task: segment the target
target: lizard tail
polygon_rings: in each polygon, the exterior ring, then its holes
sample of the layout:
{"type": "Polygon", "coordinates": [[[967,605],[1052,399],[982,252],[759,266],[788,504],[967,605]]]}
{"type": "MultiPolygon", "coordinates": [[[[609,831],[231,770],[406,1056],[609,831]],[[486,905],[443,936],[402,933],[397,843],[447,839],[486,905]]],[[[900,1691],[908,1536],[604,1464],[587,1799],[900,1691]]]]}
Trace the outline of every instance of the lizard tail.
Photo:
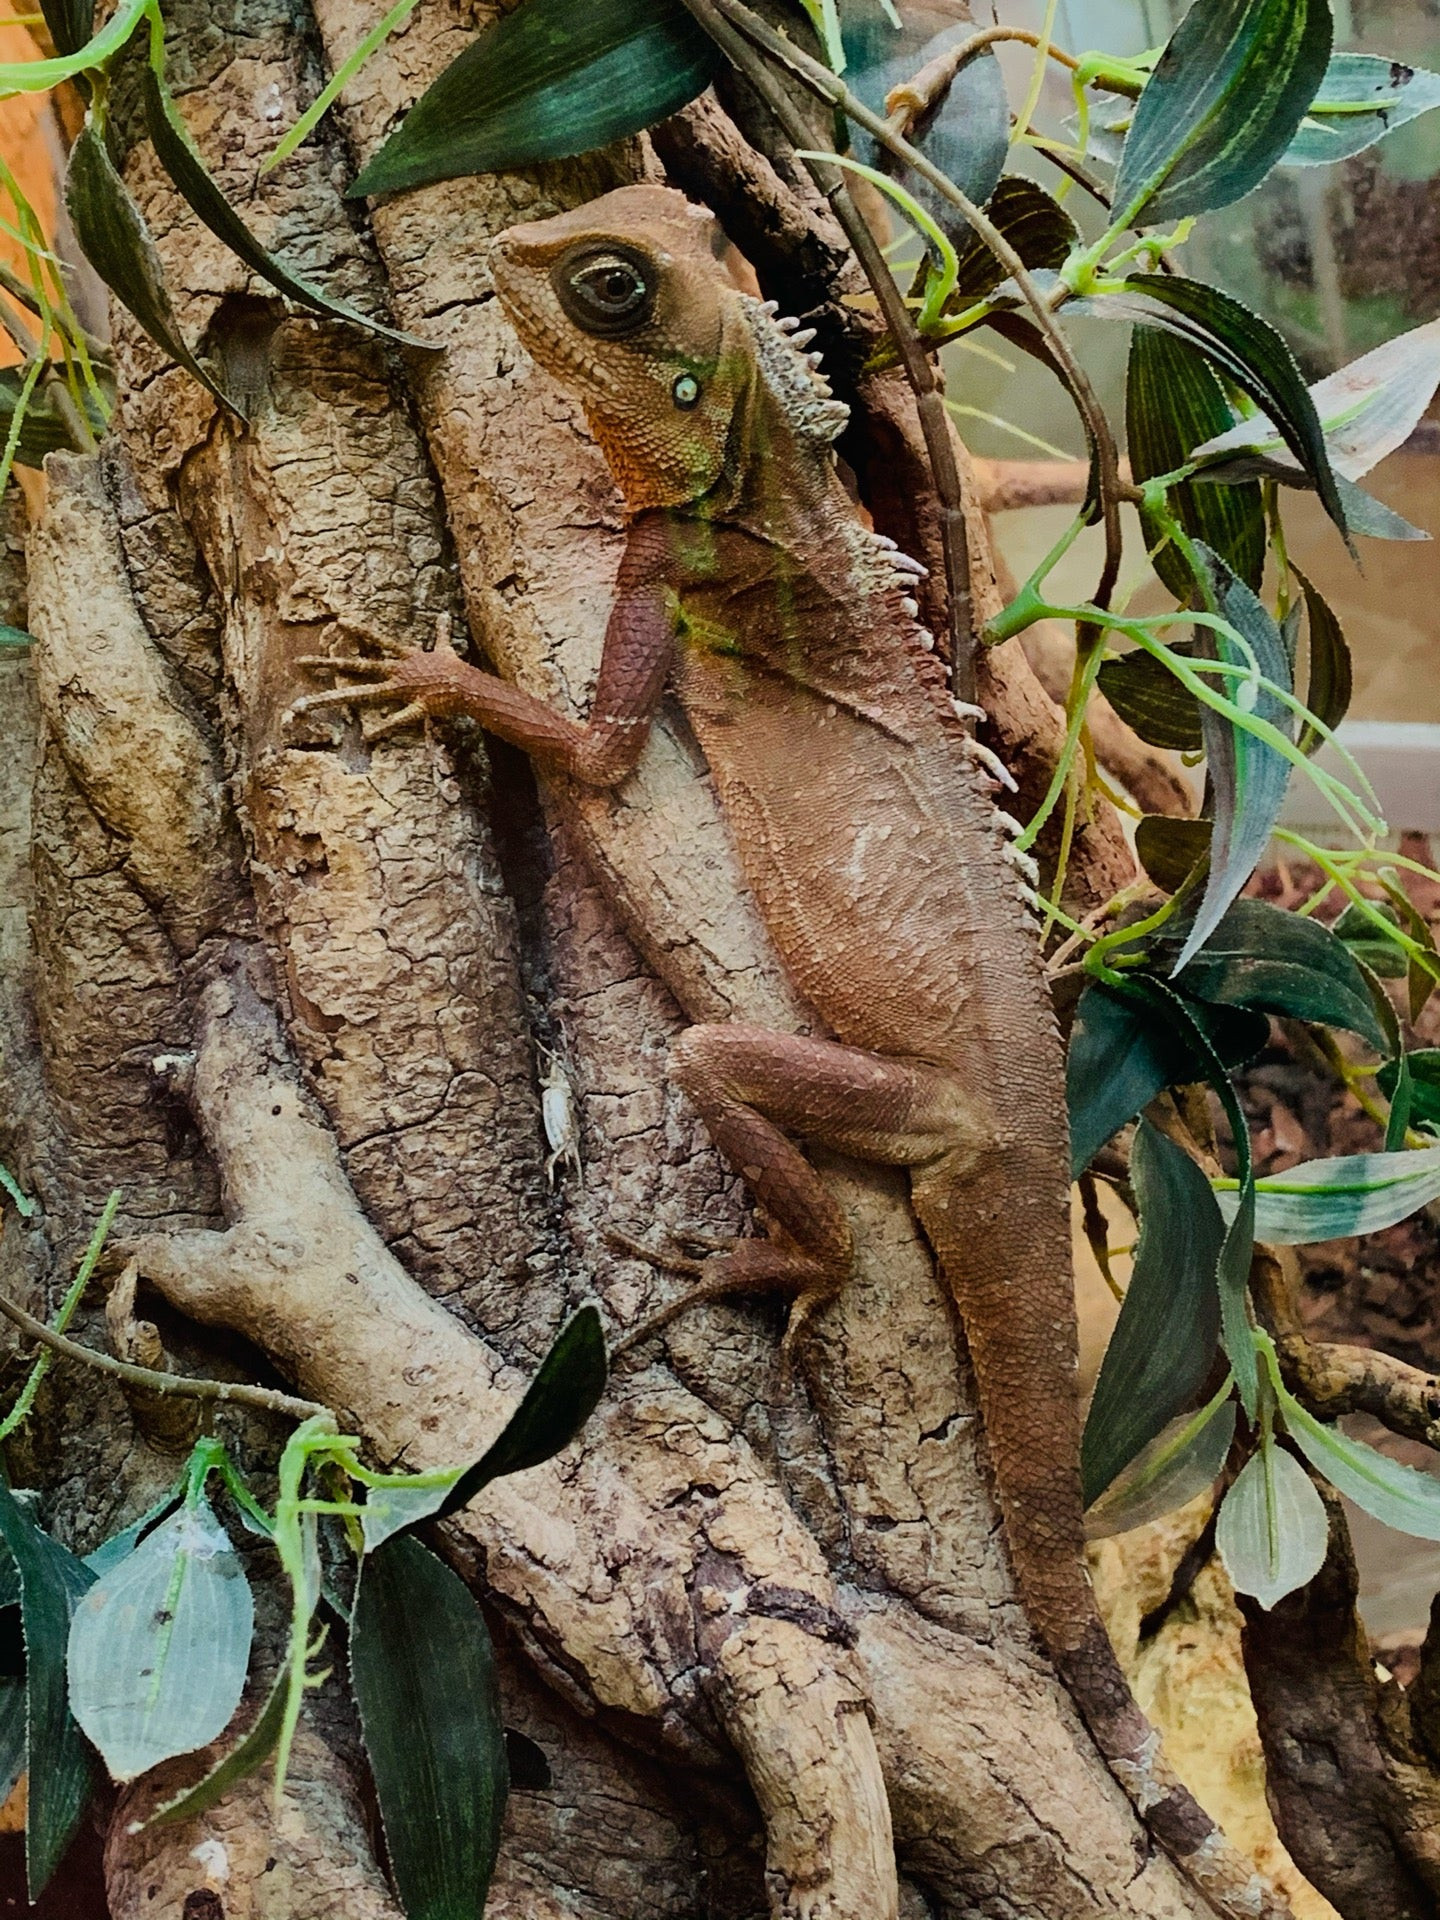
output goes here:
{"type": "Polygon", "coordinates": [[[1036,1166],[1026,1167],[1026,1143],[1013,1138],[993,1155],[912,1169],[914,1205],[959,1306],[971,1352],[1010,1550],[1022,1603],[1107,1764],[1154,1838],[1224,1920],[1293,1920],[1289,1905],[1230,1843],[1168,1765],[1157,1733],[1136,1704],[1098,1611],[1083,1560],[1083,1511],[1078,1477],[1079,1425],[1075,1386],[1076,1332],[1068,1209],[1054,1179],[1053,1143],[1034,1142],[1036,1166]]]}

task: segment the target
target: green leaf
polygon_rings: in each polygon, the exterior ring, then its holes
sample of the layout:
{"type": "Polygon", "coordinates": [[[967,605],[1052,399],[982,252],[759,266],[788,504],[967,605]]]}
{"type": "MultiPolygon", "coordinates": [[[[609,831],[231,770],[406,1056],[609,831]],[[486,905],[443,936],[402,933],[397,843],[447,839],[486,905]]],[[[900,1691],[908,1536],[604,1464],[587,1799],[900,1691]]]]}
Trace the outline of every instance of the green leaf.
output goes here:
{"type": "Polygon", "coordinates": [[[65,81],[102,66],[128,41],[154,0],[123,0],[98,34],[71,53],[63,53],[55,58],[0,64],[0,95],[47,92],[65,81]]]}
{"type": "Polygon", "coordinates": [[[1331,49],[1332,27],[1327,0],[1200,0],[1182,18],[1137,101],[1112,192],[1115,211],[1128,225],[1142,208],[1146,225],[1226,207],[1253,190],[1284,154],[1324,79],[1331,49]]]}
{"type": "MultiPolygon", "coordinates": [[[[1209,706],[1202,706],[1201,719],[1211,791],[1213,821],[1209,872],[1204,896],[1174,969],[1178,974],[1210,937],[1263,856],[1280,815],[1289,781],[1290,762],[1275,748],[1241,728],[1209,706]]],[[[1198,629],[1200,652],[1236,665],[1248,665],[1250,654],[1262,675],[1289,692],[1292,674],[1287,650],[1274,621],[1256,595],[1208,547],[1197,541],[1194,546],[1209,575],[1218,610],[1244,641],[1244,648],[1228,633],[1215,629],[1198,629]]],[[[1228,681],[1224,688],[1233,701],[1254,692],[1245,702],[1248,711],[1290,737],[1295,729],[1291,711],[1274,693],[1228,681]]]]}
{"type": "Polygon", "coordinates": [[[235,1713],[243,1692],[253,1631],[253,1599],[242,1567],[210,1504],[202,1497],[162,1523],[90,1588],[75,1612],[68,1643],[71,1711],[117,1781],[129,1781],[164,1760],[200,1748],[219,1736],[235,1713]]]}
{"type": "MultiPolygon", "coordinates": [[[[1017,251],[1023,263],[1032,270],[1058,269],[1079,241],[1078,230],[1062,206],[1038,184],[1018,175],[1001,178],[985,210],[992,222],[1017,251]]],[[[950,231],[957,255],[958,273],[955,293],[948,305],[955,311],[994,290],[1005,277],[1005,270],[988,247],[965,222],[942,222],[950,231]]]]}
{"type": "Polygon", "coordinates": [[[1289,1435],[1319,1473],[1361,1509],[1392,1528],[1420,1538],[1440,1541],[1440,1480],[1401,1463],[1315,1419],[1281,1386],[1276,1391],[1289,1435]]]}
{"type": "Polygon", "coordinates": [[[409,1485],[371,1487],[361,1514],[366,1552],[371,1552],[391,1536],[430,1517],[442,1518],[462,1509],[492,1480],[542,1463],[571,1442],[597,1405],[607,1381],[607,1364],[600,1318],[594,1306],[585,1306],[566,1324],[538,1369],[521,1402],[499,1436],[478,1460],[426,1488],[409,1485]]]}
{"type": "MultiPolygon", "coordinates": [[[[1140,648],[1103,663],[1097,676],[1100,689],[1123,720],[1148,744],[1180,752],[1199,752],[1203,744],[1199,702],[1157,658],[1140,648]]],[[[1171,651],[1192,660],[1196,650],[1190,643],[1179,643],[1171,651]]]]}
{"type": "Polygon", "coordinates": [[[481,1920],[498,1846],[508,1784],[505,1740],[490,1640],[479,1607],[459,1577],[411,1537],[401,1534],[364,1558],[356,1591],[350,1637],[351,1679],[378,1798],[394,1882],[408,1920],[481,1920]]]}
{"type": "MultiPolygon", "coordinates": [[[[1343,533],[1348,525],[1315,404],[1287,344],[1269,323],[1219,288],[1171,274],[1132,275],[1117,290],[1071,302],[1068,311],[1162,330],[1198,350],[1223,378],[1230,380],[1275,423],[1284,443],[1316,488],[1328,513],[1343,533]]],[[[1234,477],[1228,469],[1221,469],[1224,479],[1234,477]]]]}
{"type": "Polygon", "coordinates": [[[1088,983],[1076,1009],[1067,1062],[1067,1085],[1073,1174],[1082,1172],[1099,1148],[1166,1087],[1206,1078],[1209,1065],[1192,1044],[1190,1020],[1207,1034],[1221,1059],[1236,1066],[1254,1055],[1269,1037],[1268,1020],[1247,1010],[1193,1005],[1181,1024],[1173,1016],[1171,1002],[1179,1003],[1179,995],[1164,997],[1157,982],[1136,979],[1124,993],[1098,982],[1088,983]]]}
{"type": "MultiPolygon", "coordinates": [[[[1382,978],[1399,979],[1407,975],[1409,963],[1403,948],[1385,938],[1369,915],[1352,902],[1335,923],[1334,930],[1358,962],[1382,978]]],[[[1388,903],[1371,902],[1373,910],[1389,923],[1399,928],[1399,916],[1388,903]]]]}
{"type": "Polygon", "coordinates": [[[278,1744],[285,1719],[288,1675],[284,1667],[276,1677],[264,1707],[241,1741],[192,1787],[159,1806],[144,1824],[145,1828],[187,1820],[211,1809],[240,1782],[254,1773],[273,1754],[278,1744]]]}
{"type": "Polygon", "coordinates": [[[72,147],[65,183],[65,201],[81,250],[104,282],[151,337],[232,411],[239,411],[208,368],[196,358],[180,334],[165,284],[161,264],[146,223],[110,160],[101,136],[87,123],[72,147]]]}
{"type": "Polygon", "coordinates": [[[1228,1385],[1210,1406],[1171,1422],[1135,1459],[1086,1512],[1086,1538],[1099,1539],[1130,1531],[1178,1509],[1214,1483],[1223,1467],[1233,1441],[1238,1411],[1228,1385]]]}
{"type": "MultiPolygon", "coordinates": [[[[1292,562],[1291,571],[1302,587],[1307,615],[1309,682],[1305,697],[1306,706],[1323,724],[1333,730],[1347,714],[1353,691],[1352,661],[1349,646],[1337,616],[1311,581],[1292,562]]],[[[1311,723],[1305,722],[1298,743],[1302,751],[1312,754],[1324,738],[1311,723]]]]}
{"type": "Polygon", "coordinates": [[[161,164],[188,204],[204,223],[242,261],[277,290],[311,312],[351,324],[404,345],[435,351],[433,345],[403,333],[329,296],[309,282],[291,272],[262,247],[209,174],[161,75],[148,66],[141,76],[147,128],[161,164]]]}
{"type": "MultiPolygon", "coordinates": [[[[1010,119],[1005,84],[998,60],[988,49],[964,65],[944,100],[920,121],[908,138],[977,205],[985,206],[997,189],[1010,144],[1010,119]]],[[[969,39],[974,25],[944,5],[906,4],[899,32],[878,7],[862,7],[851,2],[840,16],[847,84],[864,105],[883,115],[887,93],[925,68],[931,60],[969,39]]],[[[965,220],[928,183],[895,164],[864,129],[854,125],[851,138],[857,159],[898,175],[956,246],[974,237],[965,220]]]]}
{"type": "MultiPolygon", "coordinates": [[[[1371,1233],[1392,1226],[1440,1196],[1440,1148],[1374,1153],[1311,1160],[1257,1182],[1256,1237],[1273,1244],[1309,1244],[1371,1233]]],[[[1216,1182],[1218,1203],[1228,1219],[1235,1212],[1234,1182],[1216,1182]]]]}
{"type": "MultiPolygon", "coordinates": [[[[1225,430],[1234,418],[1219,380],[1201,353],[1171,335],[1151,328],[1137,327],[1132,336],[1126,391],[1128,449],[1136,483],[1183,468],[1198,441],[1225,430]]],[[[1184,483],[1168,488],[1167,503],[1186,531],[1218,552],[1238,577],[1258,589],[1264,570],[1266,535],[1260,489],[1255,481],[1227,487],[1184,483]]],[[[1160,579],[1181,602],[1188,601],[1195,583],[1184,557],[1167,541],[1154,552],[1153,564],[1160,579]]],[[[1147,547],[1154,550],[1165,532],[1156,516],[1141,513],[1147,547]]]]}
{"type": "Polygon", "coordinates": [[[0,624],[0,648],[26,649],[34,644],[33,636],[23,630],[6,625],[0,624]]]}
{"type": "MultiPolygon", "coordinates": [[[[39,469],[48,452],[64,449],[80,451],[75,437],[60,413],[47,384],[43,379],[26,400],[16,455],[19,464],[39,469]]],[[[22,394],[23,376],[16,368],[0,368],[0,447],[7,440],[22,394]]],[[[86,409],[97,439],[105,431],[105,422],[90,402],[86,409]]]]}
{"type": "MultiPolygon", "coordinates": [[[[1410,1080],[1410,1122],[1416,1126],[1440,1131],[1440,1049],[1416,1049],[1406,1055],[1410,1080]]],[[[1379,1087],[1388,1099],[1394,1099],[1400,1069],[1398,1061],[1392,1060],[1382,1065],[1377,1076],[1379,1087]]]]}
{"type": "Polygon", "coordinates": [[[173,1510],[183,1495],[184,1483],[183,1479],[174,1489],[128,1526],[109,1538],[84,1558],[84,1563],[97,1578],[103,1577],[134,1551],[142,1536],[173,1510]]]}
{"type": "Polygon", "coordinates": [[[541,160],[574,156],[632,134],[672,114],[703,90],[717,69],[712,43],[677,0],[526,0],[523,4],[482,31],[428,88],[348,191],[355,196],[393,192],[448,178],[525,166],[541,160]]]}
{"type": "Polygon", "coordinates": [[[59,1865],[79,1825],[94,1784],[91,1754],[70,1712],[66,1693],[66,1652],[72,1611],[95,1578],[83,1564],[36,1525],[0,1476],[0,1535],[12,1554],[19,1574],[26,1655],[26,1743],[29,1780],[26,1834],[27,1881],[31,1902],[35,1902],[59,1865]]]}
{"type": "MultiPolygon", "coordinates": [[[[1186,963],[1181,984],[1192,997],[1342,1028],[1360,1035],[1379,1052],[1386,1052],[1386,1039],[1376,1018],[1367,983],[1343,941],[1317,920],[1282,910],[1256,899],[1235,900],[1200,950],[1186,963]]],[[[1162,939],[1155,944],[1161,952],[1174,942],[1162,939]]]]}
{"type": "Polygon", "coordinates": [[[1280,163],[1287,166],[1325,165],[1363,151],[1390,132],[1440,105],[1440,75],[1380,56],[1343,51],[1331,57],[1321,86],[1280,163]]]}
{"type": "Polygon", "coordinates": [[[1208,858],[1211,828],[1208,820],[1165,815],[1144,815],[1137,824],[1135,832],[1136,855],[1147,876],[1165,893],[1175,893],[1199,863],[1208,858]]]}
{"type": "MultiPolygon", "coordinates": [[[[1309,391],[1335,475],[1354,483],[1410,438],[1440,384],[1440,324],[1440,319],[1418,326],[1386,342],[1316,383],[1309,391]]],[[[1223,456],[1250,453],[1284,469],[1288,443],[1264,411],[1196,445],[1191,457],[1206,462],[1215,472],[1227,470],[1223,456]]]]}
{"type": "Polygon", "coordinates": [[[61,56],[72,55],[80,51],[90,40],[94,31],[95,0],[41,0],[41,11],[53,45],[61,56]]]}
{"type": "Polygon", "coordinates": [[[1313,1579],[1323,1565],[1328,1548],[1329,1526],[1324,1502],[1301,1464],[1266,1435],[1259,1450],[1250,1458],[1224,1497],[1217,1517],[1216,1546],[1236,1591],[1254,1596],[1265,1609],[1313,1579]]]}
{"type": "Polygon", "coordinates": [[[1180,1148],[1142,1120],[1135,1139],[1130,1167],[1140,1214],[1140,1235],[1131,1279],[1101,1369],[1084,1430],[1081,1455],[1084,1498],[1088,1507],[1196,1395],[1211,1372],[1220,1330],[1220,1305],[1215,1278],[1226,1229],[1204,1173],[1180,1148]]]}

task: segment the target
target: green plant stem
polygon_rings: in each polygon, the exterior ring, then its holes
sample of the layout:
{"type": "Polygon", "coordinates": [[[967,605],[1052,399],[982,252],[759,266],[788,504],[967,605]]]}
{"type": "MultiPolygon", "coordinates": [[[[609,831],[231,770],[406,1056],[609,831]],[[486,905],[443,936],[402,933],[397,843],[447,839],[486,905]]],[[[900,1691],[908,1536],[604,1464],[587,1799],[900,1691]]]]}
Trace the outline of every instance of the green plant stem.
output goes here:
{"type": "MultiPolygon", "coordinates": [[[[968,534],[958,468],[938,376],[915,330],[904,298],[869,227],[856,206],[839,164],[812,160],[804,163],[842,228],[874,292],[915,399],[939,512],[950,620],[950,656],[954,690],[961,701],[974,701],[975,631],[968,534]]],[[[696,21],[755,90],[794,150],[807,150],[813,135],[791,100],[754,49],[740,22],[732,23],[725,0],[683,0],[696,21]]],[[[848,90],[819,62],[808,63],[848,96],[848,90]]],[[[743,6],[739,11],[746,21],[754,19],[743,6]]],[[[790,44],[775,35],[781,48],[790,44]]]]}
{"type": "Polygon", "coordinates": [[[119,1360],[60,1335],[0,1293],[0,1314],[37,1342],[58,1355],[142,1389],[160,1394],[255,1407],[299,1420],[321,1417],[334,1420],[329,1408],[276,1391],[249,1384],[182,1377],[119,1360]]]}
{"type": "Polygon", "coordinates": [[[1107,605],[1119,574],[1122,545],[1119,505],[1121,496],[1118,454],[1113,434],[1087,374],[1017,251],[982,210],[938,167],[853,94],[837,76],[752,13],[742,0],[684,0],[702,22],[718,13],[753,45],[788,67],[815,95],[865,129],[884,148],[908,165],[956,209],[1011,276],[1038,329],[1061,368],[1084,420],[1095,453],[1099,474],[1100,512],[1105,534],[1105,562],[1093,601],[1101,610],[1107,605]]]}

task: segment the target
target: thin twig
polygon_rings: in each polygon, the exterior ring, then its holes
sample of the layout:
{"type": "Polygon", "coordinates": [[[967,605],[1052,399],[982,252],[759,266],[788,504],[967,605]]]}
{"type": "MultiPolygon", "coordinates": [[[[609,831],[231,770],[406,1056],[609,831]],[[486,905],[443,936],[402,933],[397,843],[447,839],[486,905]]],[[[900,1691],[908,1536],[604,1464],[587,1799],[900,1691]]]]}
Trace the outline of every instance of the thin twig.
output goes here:
{"type": "Polygon", "coordinates": [[[183,1396],[205,1401],[226,1402],[259,1408],[302,1421],[318,1415],[333,1416],[330,1408],[273,1390],[249,1384],[191,1378],[165,1373],[110,1357],[54,1331],[17,1304],[0,1293],[0,1313],[37,1342],[65,1358],[157,1394],[183,1396]]]}
{"type": "Polygon", "coordinates": [[[911,79],[890,90],[883,104],[891,126],[897,134],[903,135],[946,94],[965,65],[990,46],[1003,42],[1020,42],[1034,48],[1043,47],[1054,61],[1074,72],[1081,64],[1077,58],[1028,29],[997,25],[981,30],[958,46],[940,53],[911,79]]]}
{"type": "MultiPolygon", "coordinates": [[[[855,204],[840,168],[813,161],[806,163],[817,187],[831,206],[873,288],[915,398],[938,504],[950,615],[952,675],[955,693],[962,701],[973,701],[975,635],[968,535],[958,468],[938,376],[914,328],[903,296],[886,263],[881,248],[855,204]]],[[[810,147],[813,134],[767,66],[725,16],[729,10],[714,0],[683,0],[689,11],[760,97],[793,148],[810,147]]]]}
{"type": "Polygon", "coordinates": [[[1071,390],[1095,450],[1099,474],[1100,508],[1105,536],[1105,560],[1093,604],[1106,609],[1120,570],[1122,545],[1119,505],[1118,455],[1113,435],[1090,381],[1044,295],[1038,290],[1018,252],[985,213],[938,167],[851,92],[837,76],[751,12],[742,0],[685,0],[702,24],[717,11],[756,47],[784,64],[812,93],[868,131],[879,144],[910,167],[957,210],[1009,274],[1071,390]]]}

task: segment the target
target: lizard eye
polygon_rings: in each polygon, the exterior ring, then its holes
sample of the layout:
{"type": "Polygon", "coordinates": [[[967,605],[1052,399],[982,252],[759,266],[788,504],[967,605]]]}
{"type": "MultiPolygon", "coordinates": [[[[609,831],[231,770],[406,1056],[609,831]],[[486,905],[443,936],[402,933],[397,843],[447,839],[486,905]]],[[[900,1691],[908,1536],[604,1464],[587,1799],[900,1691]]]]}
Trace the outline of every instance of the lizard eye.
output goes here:
{"type": "Polygon", "coordinates": [[[563,258],[552,272],[552,284],[566,314],[585,331],[599,335],[628,333],[641,325],[650,313],[654,296],[645,267],[638,257],[618,248],[587,246],[563,258]]]}

